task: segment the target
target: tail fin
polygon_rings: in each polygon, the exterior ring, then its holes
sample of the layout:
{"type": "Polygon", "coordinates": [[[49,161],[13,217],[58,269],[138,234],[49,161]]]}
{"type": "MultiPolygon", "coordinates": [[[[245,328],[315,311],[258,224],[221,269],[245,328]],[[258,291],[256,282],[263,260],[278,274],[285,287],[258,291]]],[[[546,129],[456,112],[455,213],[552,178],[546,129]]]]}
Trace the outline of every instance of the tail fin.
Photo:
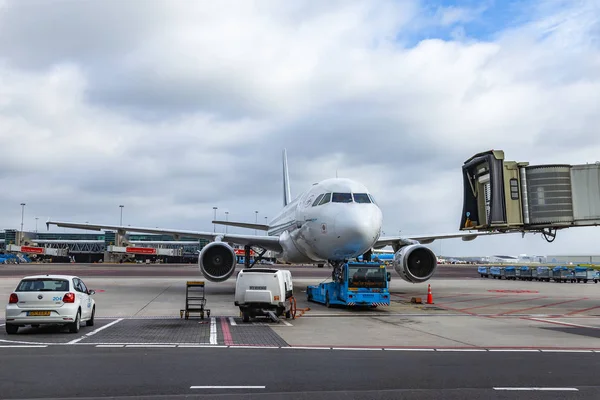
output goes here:
{"type": "Polygon", "coordinates": [[[283,203],[284,207],[288,205],[291,201],[291,192],[290,188],[289,177],[287,157],[287,152],[285,148],[283,151],[283,203]]]}

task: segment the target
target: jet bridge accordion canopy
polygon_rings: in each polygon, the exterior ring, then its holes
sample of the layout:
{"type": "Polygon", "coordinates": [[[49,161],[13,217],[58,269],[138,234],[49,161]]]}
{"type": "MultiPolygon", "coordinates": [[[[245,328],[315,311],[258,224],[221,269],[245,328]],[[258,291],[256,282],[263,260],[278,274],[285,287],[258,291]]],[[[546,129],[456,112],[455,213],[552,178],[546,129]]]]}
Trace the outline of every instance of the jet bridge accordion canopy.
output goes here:
{"type": "Polygon", "coordinates": [[[504,151],[492,150],[477,154],[467,160],[462,166],[464,193],[464,198],[460,229],[464,230],[533,231],[547,229],[557,229],[578,226],[594,226],[600,224],[600,163],[576,165],[553,164],[543,165],[531,165],[527,162],[504,161],[504,151]]]}

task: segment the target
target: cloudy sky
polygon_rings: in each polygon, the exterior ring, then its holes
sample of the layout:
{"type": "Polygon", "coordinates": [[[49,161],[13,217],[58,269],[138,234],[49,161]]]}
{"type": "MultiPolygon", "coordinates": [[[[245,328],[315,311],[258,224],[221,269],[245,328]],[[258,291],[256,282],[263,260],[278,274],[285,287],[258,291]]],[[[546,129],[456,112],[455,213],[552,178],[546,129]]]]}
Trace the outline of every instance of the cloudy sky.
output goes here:
{"type": "MultiPolygon", "coordinates": [[[[120,204],[124,204],[124,224],[212,231],[213,205],[222,219],[228,210],[230,220],[253,221],[258,209],[260,223],[281,208],[281,149],[288,148],[293,197],[316,181],[337,175],[363,181],[377,198],[384,212],[384,230],[387,235],[457,231],[462,209],[461,163],[477,152],[503,148],[507,158],[533,164],[560,163],[578,164],[600,160],[600,6],[598,0],[334,1],[138,1],[0,0],[0,143],[4,159],[0,171],[0,229],[20,227],[21,202],[25,202],[25,229],[34,230],[37,216],[41,230],[47,218],[84,222],[119,223],[120,204]]],[[[547,245],[539,235],[510,235],[465,242],[449,240],[431,247],[447,255],[599,253],[600,228],[579,228],[560,232],[556,242],[547,245]]]]}

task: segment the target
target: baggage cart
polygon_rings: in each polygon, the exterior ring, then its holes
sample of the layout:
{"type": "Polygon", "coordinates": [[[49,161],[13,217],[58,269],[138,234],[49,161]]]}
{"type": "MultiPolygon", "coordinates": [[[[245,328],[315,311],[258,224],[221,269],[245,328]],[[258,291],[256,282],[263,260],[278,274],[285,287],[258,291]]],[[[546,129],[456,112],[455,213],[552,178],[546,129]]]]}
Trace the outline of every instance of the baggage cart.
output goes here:
{"type": "Polygon", "coordinates": [[[516,280],[517,274],[517,269],[513,266],[508,266],[504,268],[504,275],[507,280],[516,280]]]}
{"type": "Polygon", "coordinates": [[[558,266],[553,268],[553,280],[556,282],[574,282],[575,280],[574,275],[574,271],[564,266],[558,266]]]}
{"type": "Polygon", "coordinates": [[[549,267],[541,266],[540,266],[536,268],[537,276],[537,280],[540,281],[544,281],[549,282],[551,277],[551,271],[549,267]]]}
{"type": "Polygon", "coordinates": [[[210,309],[205,309],[206,302],[205,291],[205,281],[186,281],[186,292],[185,309],[180,309],[180,318],[190,319],[189,318],[190,313],[199,313],[201,319],[204,319],[205,312],[207,313],[207,317],[210,317],[210,309]]]}
{"type": "Polygon", "coordinates": [[[520,271],[520,280],[524,280],[531,281],[533,280],[534,276],[537,277],[537,270],[532,269],[527,266],[521,266],[516,270],[520,271]],[[535,270],[535,275],[534,273],[535,270]]]}
{"type": "Polygon", "coordinates": [[[593,268],[589,267],[575,267],[574,270],[575,278],[577,282],[578,283],[582,281],[586,284],[589,280],[593,280],[596,276],[596,272],[593,268]]]}
{"type": "Polygon", "coordinates": [[[488,278],[490,274],[489,267],[485,266],[479,266],[478,268],[478,272],[481,276],[483,279],[483,277],[488,278]]]}
{"type": "Polygon", "coordinates": [[[490,273],[493,279],[502,279],[503,276],[505,276],[505,269],[502,267],[490,267],[490,273]]]}

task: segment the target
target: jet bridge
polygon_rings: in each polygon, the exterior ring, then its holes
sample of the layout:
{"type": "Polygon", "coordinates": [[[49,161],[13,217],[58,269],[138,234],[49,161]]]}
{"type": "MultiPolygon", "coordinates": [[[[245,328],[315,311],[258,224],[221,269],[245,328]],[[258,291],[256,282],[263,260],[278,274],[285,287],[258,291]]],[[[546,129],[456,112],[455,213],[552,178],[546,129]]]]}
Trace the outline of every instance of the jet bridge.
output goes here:
{"type": "Polygon", "coordinates": [[[465,230],[512,232],[541,232],[546,240],[550,242],[554,240],[558,229],[582,226],[600,226],[600,163],[575,165],[559,164],[531,165],[527,162],[504,161],[504,151],[498,149],[476,154],[465,162],[462,167],[464,191],[464,198],[460,229],[465,230]]]}

